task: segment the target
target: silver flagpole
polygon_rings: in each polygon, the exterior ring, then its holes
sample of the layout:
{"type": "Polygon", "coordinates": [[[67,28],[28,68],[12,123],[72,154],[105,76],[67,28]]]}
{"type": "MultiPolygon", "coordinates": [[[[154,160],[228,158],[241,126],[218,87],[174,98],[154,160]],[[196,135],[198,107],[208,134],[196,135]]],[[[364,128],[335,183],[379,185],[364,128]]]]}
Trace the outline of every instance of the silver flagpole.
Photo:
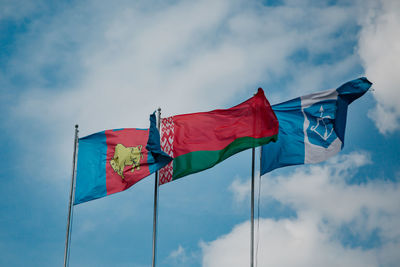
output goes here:
{"type": "Polygon", "coordinates": [[[257,236],[255,254],[255,266],[257,267],[258,265],[258,256],[259,244],[260,232],[259,228],[260,212],[260,199],[261,181],[261,174],[262,156],[263,146],[260,146],[259,153],[259,174],[258,191],[258,195],[257,202],[258,200],[257,207],[257,236]]]}
{"type": "Polygon", "coordinates": [[[75,125],[75,132],[74,145],[73,160],[72,173],[69,202],[68,215],[65,246],[64,259],[64,267],[66,267],[68,262],[69,243],[70,237],[70,228],[71,220],[72,204],[74,192],[74,183],[76,171],[76,158],[77,152],[78,138],[78,134],[79,130],[78,129],[78,125],[75,125]]]}
{"type": "MultiPolygon", "coordinates": [[[[155,174],[155,179],[154,198],[154,202],[153,223],[153,234],[152,255],[152,267],[156,267],[156,245],[157,227],[157,223],[158,211],[157,207],[159,190],[159,173],[158,170],[155,174]]],[[[157,126],[158,130],[160,130],[161,116],[161,108],[158,108],[157,117],[157,126]]]]}
{"type": "Polygon", "coordinates": [[[254,265],[254,190],[255,170],[255,149],[253,146],[252,151],[252,171],[251,190],[251,231],[250,250],[250,267],[253,267],[254,265]]]}
{"type": "MultiPolygon", "coordinates": [[[[255,147],[253,147],[252,150],[252,171],[251,190],[251,227],[250,246],[250,267],[253,267],[254,265],[254,193],[255,173],[255,147]]],[[[256,126],[254,123],[254,131],[256,126]]],[[[256,95],[255,93],[254,96],[256,95]]]]}

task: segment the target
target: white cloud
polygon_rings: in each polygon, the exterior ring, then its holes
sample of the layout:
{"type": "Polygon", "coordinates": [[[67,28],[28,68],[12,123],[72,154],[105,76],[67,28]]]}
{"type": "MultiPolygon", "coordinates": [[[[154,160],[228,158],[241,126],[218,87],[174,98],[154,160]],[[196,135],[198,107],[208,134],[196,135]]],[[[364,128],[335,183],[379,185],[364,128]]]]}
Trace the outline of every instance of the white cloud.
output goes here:
{"type": "Polygon", "coordinates": [[[400,2],[395,0],[382,0],[378,1],[369,1],[366,6],[369,7],[361,18],[362,28],[359,39],[359,53],[364,65],[367,77],[374,83],[373,87],[375,88],[374,95],[378,103],[374,110],[370,113],[370,117],[375,121],[376,125],[381,133],[387,134],[399,129],[400,125],[400,107],[398,103],[400,77],[397,72],[400,68],[400,36],[397,31],[400,27],[400,2]]]}
{"type": "Polygon", "coordinates": [[[179,245],[178,248],[170,253],[169,257],[174,258],[174,259],[180,257],[185,254],[185,251],[181,245],[179,245]]]}
{"type": "Polygon", "coordinates": [[[385,106],[385,105],[381,103],[377,103],[377,104],[374,109],[370,110],[368,113],[368,117],[372,119],[375,123],[379,131],[383,134],[387,134],[395,131],[400,127],[400,123],[399,116],[394,108],[389,106],[385,106]]]}
{"type": "MultiPolygon", "coordinates": [[[[197,263],[198,261],[199,254],[196,252],[187,252],[187,250],[181,245],[179,245],[177,249],[172,251],[169,256],[165,259],[164,264],[168,264],[171,266],[190,266],[193,264],[197,263]]],[[[202,246],[202,242],[200,242],[200,247],[202,246]]]]}
{"type": "Polygon", "coordinates": [[[229,190],[233,192],[235,201],[240,202],[242,202],[249,196],[250,192],[250,179],[246,179],[243,183],[241,182],[239,177],[236,177],[234,181],[232,183],[229,188],[229,190]]]}
{"type": "MultiPolygon", "coordinates": [[[[323,266],[332,267],[341,266],[345,267],[370,266],[376,266],[376,260],[372,252],[364,252],[359,249],[347,249],[343,247],[337,242],[333,242],[329,240],[329,235],[320,231],[319,226],[312,219],[306,220],[301,219],[295,220],[280,220],[276,221],[269,219],[261,219],[260,224],[260,238],[258,258],[258,266],[280,266],[285,267],[302,266],[306,267],[311,266],[323,266]]],[[[220,266],[218,267],[239,266],[248,266],[250,258],[249,250],[250,244],[249,238],[250,226],[247,222],[237,226],[228,234],[203,246],[203,259],[202,266],[207,267],[220,266]]]]}
{"type": "MultiPolygon", "coordinates": [[[[348,182],[362,165],[371,163],[368,154],[362,153],[353,153],[332,158],[326,165],[305,166],[296,168],[294,172],[286,176],[280,176],[264,175],[263,181],[262,199],[274,199],[285,205],[292,207],[297,212],[297,217],[292,219],[261,219],[260,224],[260,233],[259,266],[396,266],[400,258],[395,248],[400,246],[400,231],[397,227],[400,223],[400,189],[397,183],[380,180],[372,180],[362,184],[349,184],[348,182]],[[354,244],[344,244],[342,229],[346,226],[351,232],[354,244]],[[374,231],[378,233],[379,245],[368,244],[368,240],[374,231]]],[[[205,245],[203,249],[203,266],[245,266],[249,260],[249,222],[237,226],[229,233],[205,245]]],[[[239,190],[239,194],[243,193],[242,187],[236,180],[231,188],[239,190]]]]}

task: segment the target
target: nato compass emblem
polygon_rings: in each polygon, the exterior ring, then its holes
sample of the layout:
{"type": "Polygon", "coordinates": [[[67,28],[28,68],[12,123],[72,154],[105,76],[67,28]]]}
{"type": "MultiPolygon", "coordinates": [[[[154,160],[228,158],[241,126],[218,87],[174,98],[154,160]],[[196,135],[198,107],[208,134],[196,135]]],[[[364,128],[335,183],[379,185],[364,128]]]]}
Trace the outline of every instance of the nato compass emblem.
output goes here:
{"type": "Polygon", "coordinates": [[[307,129],[307,135],[310,143],[327,148],[337,137],[337,136],[334,130],[334,123],[336,108],[336,106],[327,101],[317,103],[303,110],[304,111],[310,123],[307,129]]]}

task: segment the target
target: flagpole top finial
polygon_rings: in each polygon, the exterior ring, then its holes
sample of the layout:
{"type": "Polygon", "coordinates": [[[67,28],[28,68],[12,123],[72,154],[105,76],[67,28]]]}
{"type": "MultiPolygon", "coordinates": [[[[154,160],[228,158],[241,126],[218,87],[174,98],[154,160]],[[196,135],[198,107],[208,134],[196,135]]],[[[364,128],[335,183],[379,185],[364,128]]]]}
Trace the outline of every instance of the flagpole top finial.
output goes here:
{"type": "Polygon", "coordinates": [[[75,129],[78,129],[79,125],[77,124],[75,124],[75,129]]]}

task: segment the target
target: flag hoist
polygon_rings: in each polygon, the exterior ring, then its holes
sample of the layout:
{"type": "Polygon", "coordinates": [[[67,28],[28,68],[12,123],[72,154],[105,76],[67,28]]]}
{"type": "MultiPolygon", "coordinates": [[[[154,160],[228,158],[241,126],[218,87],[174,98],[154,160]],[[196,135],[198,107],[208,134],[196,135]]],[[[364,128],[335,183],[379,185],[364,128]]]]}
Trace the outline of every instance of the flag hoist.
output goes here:
{"type": "Polygon", "coordinates": [[[219,109],[207,112],[202,112],[178,115],[161,119],[161,146],[162,150],[172,157],[173,161],[160,170],[159,179],[159,184],[164,184],[194,173],[202,171],[212,167],[233,155],[239,152],[252,148],[251,216],[250,247],[250,257],[251,265],[253,267],[254,253],[254,177],[255,147],[277,141],[278,130],[279,126],[278,121],[261,87],[257,92],[254,96],[242,103],[228,109],[219,109]]]}
{"type": "Polygon", "coordinates": [[[89,135],[82,138],[78,138],[78,125],[76,125],[75,132],[73,161],[73,165],[68,212],[68,216],[64,258],[64,266],[68,266],[70,246],[73,206],[85,202],[123,191],[129,188],[136,183],[153,173],[157,173],[158,170],[170,162],[172,158],[162,151],[160,147],[160,137],[159,132],[156,126],[156,118],[154,112],[150,117],[150,127],[147,129],[127,128],[107,130],[89,135]]]}
{"type": "Polygon", "coordinates": [[[272,108],[276,115],[279,121],[279,132],[277,142],[262,147],[261,151],[260,168],[260,176],[281,167],[304,164],[318,163],[326,160],[340,152],[344,145],[345,134],[348,106],[354,101],[363,95],[368,91],[372,84],[367,78],[363,77],[345,83],[336,89],[327,90],[295,98],[285,102],[273,105],[272,108]]]}

